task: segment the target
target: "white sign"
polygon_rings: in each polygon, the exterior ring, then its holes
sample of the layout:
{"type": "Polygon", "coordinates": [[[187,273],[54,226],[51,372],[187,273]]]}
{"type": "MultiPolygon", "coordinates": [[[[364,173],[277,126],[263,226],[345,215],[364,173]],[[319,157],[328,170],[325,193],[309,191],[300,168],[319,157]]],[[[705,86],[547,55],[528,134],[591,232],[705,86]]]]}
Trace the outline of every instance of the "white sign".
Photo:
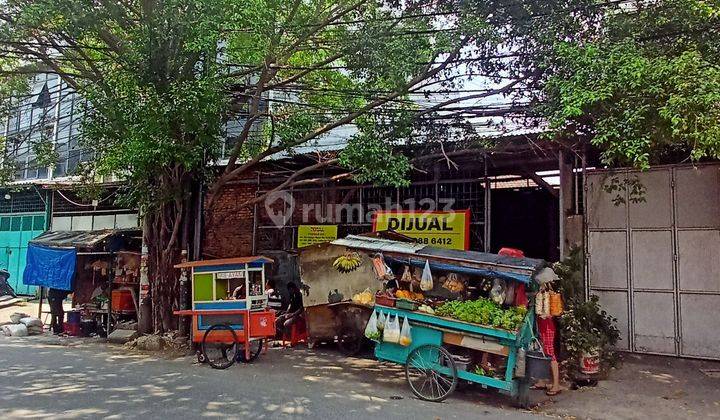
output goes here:
{"type": "Polygon", "coordinates": [[[216,273],[216,279],[220,279],[222,280],[227,279],[244,278],[245,276],[245,272],[243,271],[232,271],[230,272],[220,272],[216,273]]]}

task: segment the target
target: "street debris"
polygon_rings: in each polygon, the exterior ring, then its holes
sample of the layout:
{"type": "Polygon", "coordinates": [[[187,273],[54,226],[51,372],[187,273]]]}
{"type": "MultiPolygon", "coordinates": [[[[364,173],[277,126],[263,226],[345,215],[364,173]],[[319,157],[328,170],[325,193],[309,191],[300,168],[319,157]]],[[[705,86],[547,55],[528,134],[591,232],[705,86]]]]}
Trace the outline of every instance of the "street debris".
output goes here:
{"type": "Polygon", "coordinates": [[[185,351],[189,349],[188,337],[180,335],[179,331],[173,331],[160,335],[151,334],[147,335],[143,335],[126,343],[125,347],[129,349],[134,349],[142,351],[147,351],[156,352],[160,351],[175,352],[185,351]]]}

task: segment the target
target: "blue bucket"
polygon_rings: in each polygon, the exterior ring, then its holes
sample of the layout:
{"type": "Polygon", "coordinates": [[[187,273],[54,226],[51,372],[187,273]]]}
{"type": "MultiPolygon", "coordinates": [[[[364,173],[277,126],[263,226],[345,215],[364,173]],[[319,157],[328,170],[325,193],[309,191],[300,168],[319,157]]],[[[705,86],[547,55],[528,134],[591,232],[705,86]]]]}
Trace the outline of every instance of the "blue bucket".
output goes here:
{"type": "Polygon", "coordinates": [[[79,324],[81,321],[81,313],[78,311],[68,311],[67,314],[67,322],[73,324],[79,324]]]}

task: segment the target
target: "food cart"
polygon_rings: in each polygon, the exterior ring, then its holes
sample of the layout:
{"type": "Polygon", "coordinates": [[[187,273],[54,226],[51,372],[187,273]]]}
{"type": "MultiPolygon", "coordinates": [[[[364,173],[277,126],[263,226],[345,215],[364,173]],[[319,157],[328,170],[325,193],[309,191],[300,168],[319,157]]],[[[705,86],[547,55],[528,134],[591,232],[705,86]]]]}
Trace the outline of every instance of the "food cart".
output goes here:
{"type": "MultiPolygon", "coordinates": [[[[387,335],[380,333],[372,338],[376,341],[375,354],[378,359],[404,365],[406,379],[416,397],[430,401],[442,401],[454,391],[460,382],[476,383],[489,388],[495,388],[513,397],[518,405],[526,406],[528,402],[529,379],[524,375],[525,355],[533,338],[533,330],[535,319],[533,298],[530,292],[527,306],[516,306],[499,303],[493,309],[501,319],[508,312],[514,318],[510,328],[503,328],[501,321],[486,325],[464,321],[443,312],[443,305],[449,302],[478,302],[493,306],[491,299],[480,298],[464,301],[463,294],[447,292],[442,304],[433,307],[432,298],[419,301],[378,294],[374,310],[375,314],[400,324],[408,323],[408,337],[387,341],[387,335]],[[505,363],[491,374],[482,370],[476,360],[480,357],[487,358],[489,354],[505,363]]],[[[428,266],[434,273],[456,273],[463,276],[469,289],[475,287],[472,280],[500,279],[514,288],[521,283],[523,290],[532,291],[538,288],[532,277],[548,264],[543,260],[511,257],[479,252],[450,250],[393,243],[380,243],[359,237],[349,237],[332,242],[352,249],[374,253],[382,252],[385,260],[391,267],[400,264],[417,268],[428,266]]],[[[438,291],[437,281],[433,291],[427,291],[426,297],[438,291]]]]}
{"type": "Polygon", "coordinates": [[[297,253],[302,282],[308,293],[303,299],[308,336],[308,345],[312,347],[319,343],[337,342],[339,350],[346,355],[356,355],[367,341],[363,336],[363,332],[372,311],[372,302],[354,302],[350,299],[355,295],[369,289],[372,295],[382,285],[375,278],[370,257],[361,256],[361,263],[356,270],[341,274],[333,265],[333,261],[347,248],[329,242],[302,247],[297,253]]]}
{"type": "Polygon", "coordinates": [[[272,263],[272,259],[262,256],[245,257],[187,262],[176,265],[176,268],[188,270],[191,284],[192,306],[190,310],[174,311],[176,315],[192,317],[192,341],[201,345],[201,349],[198,354],[199,361],[208,363],[214,368],[223,369],[229,367],[237,360],[248,363],[258,357],[263,347],[263,341],[275,337],[275,313],[267,308],[267,296],[265,292],[265,264],[272,263]]]}
{"type": "Polygon", "coordinates": [[[397,316],[408,319],[411,326],[411,344],[407,347],[394,343],[378,342],[375,348],[375,354],[378,359],[405,365],[406,379],[414,394],[422,399],[430,401],[442,401],[454,391],[460,380],[481,384],[491,388],[495,388],[512,396],[520,406],[527,406],[529,383],[525,377],[519,378],[515,376],[518,353],[522,348],[525,352],[530,344],[534,319],[533,313],[529,311],[519,331],[509,331],[422,313],[376,305],[376,310],[383,311],[385,315],[397,316]],[[449,345],[500,355],[507,357],[507,361],[502,378],[481,375],[463,368],[459,368],[451,352],[446,348],[449,345]]]}

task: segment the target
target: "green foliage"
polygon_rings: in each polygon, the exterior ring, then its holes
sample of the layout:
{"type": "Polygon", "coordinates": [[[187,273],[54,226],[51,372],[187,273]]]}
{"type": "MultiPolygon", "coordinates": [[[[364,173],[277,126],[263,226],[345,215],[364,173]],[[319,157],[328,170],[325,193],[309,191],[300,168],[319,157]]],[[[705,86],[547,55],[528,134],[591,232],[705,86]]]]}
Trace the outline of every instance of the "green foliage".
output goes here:
{"type": "Polygon", "coordinates": [[[693,160],[705,158],[720,158],[720,69],[717,65],[720,55],[720,33],[716,30],[720,22],[720,3],[698,0],[665,0],[645,4],[639,3],[603,14],[603,24],[580,39],[556,42],[553,53],[547,64],[548,79],[543,91],[544,103],[540,108],[556,132],[585,136],[602,149],[605,162],[647,168],[658,155],[687,151],[693,160]]]}
{"type": "Polygon", "coordinates": [[[603,191],[614,196],[611,200],[615,206],[626,204],[628,200],[632,203],[638,204],[636,203],[646,202],[646,196],[647,189],[644,184],[640,181],[637,175],[630,177],[609,176],[602,185],[603,191]]]}
{"type": "Polygon", "coordinates": [[[466,322],[495,327],[511,331],[516,331],[522,324],[527,313],[527,309],[524,307],[515,306],[504,309],[499,305],[488,299],[481,298],[473,301],[449,301],[438,307],[435,313],[439,316],[450,317],[466,322]]]}
{"type": "Polygon", "coordinates": [[[568,304],[559,320],[561,328],[562,344],[567,353],[575,358],[584,352],[598,349],[602,350],[606,358],[611,356],[610,347],[616,344],[619,339],[619,331],[616,326],[617,320],[608,314],[600,307],[597,296],[592,295],[589,300],[583,302],[575,301],[568,304]]]}
{"type": "Polygon", "coordinates": [[[585,297],[584,282],[584,253],[581,246],[575,246],[569,251],[568,255],[563,261],[553,264],[552,269],[558,275],[559,279],[556,283],[558,291],[562,294],[564,302],[569,303],[583,301],[585,297]]]}
{"type": "Polygon", "coordinates": [[[619,339],[619,331],[616,326],[617,320],[601,308],[597,296],[591,295],[588,300],[585,299],[584,282],[584,254],[581,247],[574,247],[563,261],[554,264],[553,269],[559,277],[558,288],[562,295],[565,303],[565,309],[559,320],[561,335],[561,343],[565,352],[572,358],[576,359],[584,352],[596,349],[602,350],[602,356],[605,361],[611,363],[615,363],[615,356],[610,347],[614,346],[619,339]]]}
{"type": "MultiPolygon", "coordinates": [[[[423,87],[450,93],[463,86],[460,74],[488,76],[497,83],[518,77],[531,87],[538,69],[534,58],[545,56],[556,39],[567,39],[593,25],[592,0],[526,1],[509,5],[505,1],[428,0],[313,0],[291,1],[263,0],[184,0],[108,2],[88,2],[84,0],[9,0],[2,5],[5,16],[0,31],[10,54],[0,65],[5,89],[19,90],[21,68],[55,70],[90,102],[84,116],[82,145],[93,155],[91,172],[97,176],[111,174],[127,183],[128,200],[147,208],[179,199],[189,181],[215,181],[205,167],[219,160],[223,148],[231,161],[220,181],[240,176],[236,163],[245,169],[279,152],[289,152],[322,138],[334,128],[354,124],[359,131],[341,158],[342,164],[359,182],[405,185],[412,157],[387,152],[396,145],[427,140],[416,135],[419,126],[410,121],[417,113],[409,94],[422,92],[423,87]],[[232,120],[241,124],[224,145],[225,126],[232,120]],[[549,16],[538,27],[537,16],[549,16]]],[[[424,129],[433,143],[452,137],[451,131],[424,129]]],[[[455,126],[458,121],[437,119],[437,125],[455,126]]],[[[426,126],[436,113],[424,117],[426,126]]]]}

